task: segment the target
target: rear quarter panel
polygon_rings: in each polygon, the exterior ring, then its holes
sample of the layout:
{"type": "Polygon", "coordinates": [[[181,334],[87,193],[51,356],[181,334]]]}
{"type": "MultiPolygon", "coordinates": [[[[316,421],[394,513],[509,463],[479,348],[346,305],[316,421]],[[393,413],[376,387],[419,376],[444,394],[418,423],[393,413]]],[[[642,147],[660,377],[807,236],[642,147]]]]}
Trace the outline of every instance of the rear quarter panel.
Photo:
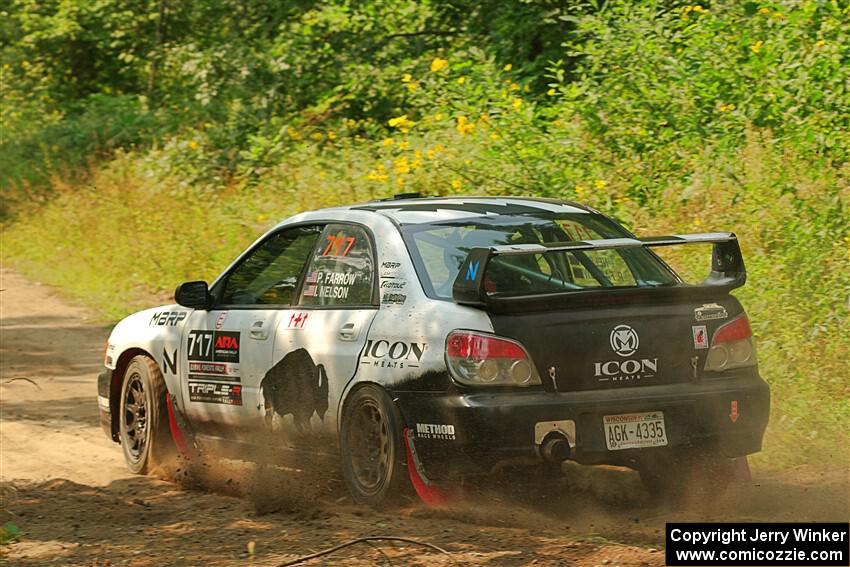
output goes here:
{"type": "Polygon", "coordinates": [[[373,227],[376,243],[381,306],[369,330],[366,342],[360,356],[357,373],[342,397],[342,404],[355,385],[366,383],[376,383],[391,391],[409,390],[442,391],[450,385],[444,355],[446,337],[453,329],[469,329],[493,332],[489,316],[484,311],[458,305],[450,301],[430,299],[426,296],[405,244],[397,227],[387,219],[373,227]]]}

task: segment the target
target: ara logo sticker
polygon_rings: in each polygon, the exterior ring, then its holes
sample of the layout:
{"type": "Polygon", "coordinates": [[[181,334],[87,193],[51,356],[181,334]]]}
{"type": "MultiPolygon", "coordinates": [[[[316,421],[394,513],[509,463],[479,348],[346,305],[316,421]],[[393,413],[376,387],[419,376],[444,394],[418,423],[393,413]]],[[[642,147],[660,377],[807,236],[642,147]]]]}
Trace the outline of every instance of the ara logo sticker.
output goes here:
{"type": "Polygon", "coordinates": [[[474,262],[470,262],[468,266],[466,277],[466,281],[473,281],[477,278],[477,274],[480,264],[479,260],[474,262]]]}
{"type": "Polygon", "coordinates": [[[692,326],[693,342],[695,349],[707,349],[708,347],[707,331],[706,326],[703,325],[699,326],[692,326]]]}

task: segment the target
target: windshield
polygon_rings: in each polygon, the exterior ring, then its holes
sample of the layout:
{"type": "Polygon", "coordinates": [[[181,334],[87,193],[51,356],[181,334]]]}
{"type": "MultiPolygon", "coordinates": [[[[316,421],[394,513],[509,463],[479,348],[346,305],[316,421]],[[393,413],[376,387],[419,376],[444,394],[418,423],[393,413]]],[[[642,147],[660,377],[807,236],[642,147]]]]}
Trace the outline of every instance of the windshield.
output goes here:
{"type": "MultiPolygon", "coordinates": [[[[631,237],[627,231],[602,216],[584,213],[571,213],[486,217],[450,222],[407,226],[402,229],[428,295],[440,298],[451,298],[453,284],[461,265],[471,248],[501,245],[534,244],[631,237]]],[[[490,262],[485,279],[485,289],[490,296],[507,296],[552,293],[590,289],[624,287],[651,287],[676,284],[680,281],[655,255],[642,248],[560,252],[520,255],[497,256],[490,262]]]]}

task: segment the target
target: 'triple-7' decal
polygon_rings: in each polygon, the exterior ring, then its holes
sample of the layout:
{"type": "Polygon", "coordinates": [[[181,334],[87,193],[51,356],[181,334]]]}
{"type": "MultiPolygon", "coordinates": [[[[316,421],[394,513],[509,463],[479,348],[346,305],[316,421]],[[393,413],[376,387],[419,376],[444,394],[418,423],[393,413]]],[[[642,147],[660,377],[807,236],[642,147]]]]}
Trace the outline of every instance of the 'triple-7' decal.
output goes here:
{"type": "Polygon", "coordinates": [[[212,360],[213,331],[191,331],[188,336],[188,360],[212,360]]]}
{"type": "Polygon", "coordinates": [[[321,256],[333,255],[340,256],[346,256],[349,252],[356,240],[355,237],[351,237],[330,235],[327,237],[328,243],[321,256]],[[347,244],[343,251],[343,246],[347,243],[347,244]],[[331,253],[332,247],[334,251],[331,253]]]}

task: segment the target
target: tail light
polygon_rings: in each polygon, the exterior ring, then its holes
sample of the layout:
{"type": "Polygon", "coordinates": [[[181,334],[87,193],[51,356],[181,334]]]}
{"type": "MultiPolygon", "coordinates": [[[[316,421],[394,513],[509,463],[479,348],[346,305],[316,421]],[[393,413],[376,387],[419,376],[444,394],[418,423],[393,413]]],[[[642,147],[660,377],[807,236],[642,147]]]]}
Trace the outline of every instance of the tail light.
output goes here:
{"type": "Polygon", "coordinates": [[[531,358],[521,344],[509,339],[468,331],[454,331],[448,336],[446,344],[446,359],[448,368],[452,377],[463,384],[478,386],[488,385],[509,386],[528,386],[541,384],[540,378],[531,358]]]}
{"type": "Polygon", "coordinates": [[[736,368],[752,366],[757,364],[756,348],[747,316],[743,314],[717,329],[711,339],[710,347],[705,366],[705,371],[723,371],[736,368]]]}

